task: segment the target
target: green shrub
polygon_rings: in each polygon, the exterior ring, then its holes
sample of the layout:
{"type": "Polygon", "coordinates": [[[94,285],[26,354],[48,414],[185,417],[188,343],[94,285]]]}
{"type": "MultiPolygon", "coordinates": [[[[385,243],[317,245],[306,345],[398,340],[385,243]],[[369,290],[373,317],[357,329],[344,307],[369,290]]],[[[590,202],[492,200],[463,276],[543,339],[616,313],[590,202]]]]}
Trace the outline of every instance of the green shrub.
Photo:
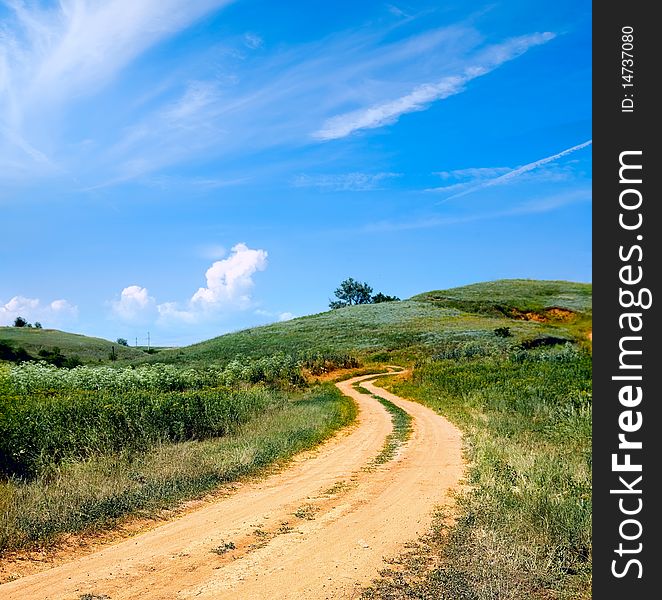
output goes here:
{"type": "Polygon", "coordinates": [[[59,392],[44,391],[27,396],[3,399],[0,417],[0,471],[7,475],[34,477],[45,469],[64,461],[78,460],[95,454],[142,451],[158,443],[210,438],[226,435],[278,400],[274,393],[264,389],[234,390],[223,388],[213,388],[180,392],[158,392],[143,390],[133,390],[119,394],[106,390],[97,391],[71,390],[59,392]]]}

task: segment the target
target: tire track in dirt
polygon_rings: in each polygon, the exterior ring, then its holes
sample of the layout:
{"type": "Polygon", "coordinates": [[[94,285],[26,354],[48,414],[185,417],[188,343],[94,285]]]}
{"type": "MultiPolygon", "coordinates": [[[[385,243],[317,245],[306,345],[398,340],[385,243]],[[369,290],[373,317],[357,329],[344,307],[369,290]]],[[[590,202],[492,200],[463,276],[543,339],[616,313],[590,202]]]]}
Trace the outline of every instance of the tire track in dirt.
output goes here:
{"type": "Polygon", "coordinates": [[[351,598],[385,566],[384,557],[398,553],[406,542],[417,538],[430,528],[434,506],[448,501],[448,492],[458,486],[463,470],[460,432],[450,423],[426,407],[390,394],[370,382],[380,375],[366,375],[335,384],[359,404],[358,423],[311,452],[298,456],[287,470],[240,487],[235,494],[140,535],[51,569],[0,586],[0,597],[13,600],[77,600],[86,594],[118,600],[144,598],[159,600],[210,599],[351,598]],[[351,386],[361,380],[368,391],[394,402],[413,417],[412,436],[391,461],[370,470],[363,469],[380,451],[392,428],[390,416],[377,400],[351,386]]]}

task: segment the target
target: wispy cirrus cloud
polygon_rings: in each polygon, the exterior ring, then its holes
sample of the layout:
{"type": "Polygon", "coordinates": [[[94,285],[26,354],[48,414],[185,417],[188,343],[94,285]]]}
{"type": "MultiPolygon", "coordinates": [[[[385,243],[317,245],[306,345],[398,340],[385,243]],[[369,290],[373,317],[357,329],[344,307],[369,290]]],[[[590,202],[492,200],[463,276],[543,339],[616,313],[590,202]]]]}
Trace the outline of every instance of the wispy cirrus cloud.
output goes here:
{"type": "Polygon", "coordinates": [[[440,214],[428,214],[418,219],[393,221],[385,220],[368,223],[361,227],[359,231],[363,233],[381,233],[398,231],[435,228],[458,225],[480,221],[550,212],[557,210],[569,205],[590,202],[592,198],[592,191],[590,187],[582,187],[577,189],[565,191],[557,194],[552,194],[517,204],[508,208],[497,210],[486,210],[478,211],[467,214],[444,215],[440,214]]]}
{"type": "Polygon", "coordinates": [[[133,61],[147,49],[187,27],[209,12],[227,4],[230,0],[114,0],[103,2],[91,0],[66,0],[47,7],[40,4],[11,0],[5,3],[9,12],[0,30],[0,129],[3,133],[5,152],[19,151],[23,168],[43,171],[46,166],[52,171],[55,152],[49,152],[51,141],[44,135],[36,135],[37,128],[53,130],[57,122],[56,115],[65,107],[97,92],[115,78],[133,61]]]}
{"type": "MultiPolygon", "coordinates": [[[[92,190],[136,180],[148,182],[178,166],[242,157],[272,148],[296,149],[394,123],[405,113],[424,110],[436,101],[461,92],[469,82],[555,37],[552,33],[535,33],[487,45],[483,33],[463,22],[406,35],[393,24],[336,32],[316,41],[266,47],[260,34],[244,29],[206,48],[204,60],[193,51],[178,53],[166,70],[154,71],[137,82],[129,67],[146,51],[182,31],[203,16],[227,4],[230,0],[111,0],[101,3],[90,0],[69,0],[49,9],[16,1],[11,3],[11,16],[0,37],[0,172],[0,178],[17,180],[57,174],[76,177],[78,190],[92,190]],[[77,131],[79,114],[87,115],[83,133],[77,131]],[[103,111],[121,97],[121,111],[103,111]]],[[[319,179],[316,183],[304,178],[298,183],[325,188],[371,189],[375,181],[348,178],[345,182],[319,179]]],[[[230,171],[217,173],[214,180],[237,181],[230,171]]]]}
{"type": "Polygon", "coordinates": [[[458,198],[482,189],[494,186],[505,185],[522,176],[538,169],[591,145],[593,140],[589,140],[561,151],[553,155],[539,159],[515,168],[475,168],[439,173],[443,178],[453,177],[466,178],[468,179],[454,184],[426,189],[430,192],[453,192],[446,199],[458,198]]]}
{"type": "Polygon", "coordinates": [[[450,171],[445,171],[435,172],[434,174],[444,179],[464,179],[473,180],[497,177],[512,170],[510,167],[480,167],[478,168],[472,168],[458,169],[450,171]]]}
{"type": "Polygon", "coordinates": [[[294,178],[291,184],[295,187],[305,188],[309,187],[327,191],[368,191],[380,189],[386,181],[401,176],[399,173],[387,172],[370,173],[356,172],[351,173],[310,175],[300,175],[294,178]]]}
{"type": "Polygon", "coordinates": [[[104,2],[89,0],[70,0],[57,3],[50,8],[15,0],[6,3],[10,10],[0,38],[0,55],[4,67],[1,71],[0,89],[5,91],[5,106],[10,105],[14,120],[20,120],[21,104],[60,102],[75,95],[94,93],[149,47],[185,28],[212,10],[227,4],[232,0],[110,0],[104,2]]]}
{"type": "Polygon", "coordinates": [[[379,103],[335,116],[327,120],[322,127],[313,133],[313,137],[320,140],[329,140],[343,138],[359,130],[376,128],[395,123],[403,114],[424,110],[434,102],[450,97],[464,91],[467,83],[494,70],[503,64],[520,56],[531,48],[545,43],[556,36],[550,32],[546,32],[517,37],[489,47],[456,74],[448,75],[435,82],[420,84],[407,94],[388,101],[379,103]]]}

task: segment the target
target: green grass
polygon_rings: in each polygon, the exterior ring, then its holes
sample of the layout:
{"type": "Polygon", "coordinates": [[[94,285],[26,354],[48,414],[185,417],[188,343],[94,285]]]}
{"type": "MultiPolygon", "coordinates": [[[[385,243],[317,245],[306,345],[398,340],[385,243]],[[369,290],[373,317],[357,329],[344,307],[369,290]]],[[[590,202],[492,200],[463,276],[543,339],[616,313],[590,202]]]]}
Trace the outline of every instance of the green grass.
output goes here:
{"type": "Polygon", "coordinates": [[[406,568],[388,572],[364,594],[369,598],[425,598],[454,599],[590,598],[591,550],[591,356],[584,350],[569,346],[466,359],[429,361],[417,367],[410,381],[392,380],[393,393],[413,398],[444,414],[464,430],[468,447],[470,490],[459,499],[459,519],[452,528],[439,527],[414,558],[405,561],[406,568]],[[441,561],[441,566],[429,572],[417,567],[433,558],[441,561]]]}
{"type": "Polygon", "coordinates": [[[509,327],[515,342],[546,335],[561,335],[572,339],[582,334],[585,319],[590,317],[591,285],[566,282],[546,282],[522,280],[505,280],[419,295],[405,301],[347,307],[318,314],[228,334],[186,347],[162,351],[158,356],[144,359],[152,361],[203,364],[212,361],[226,362],[238,355],[256,357],[275,353],[336,352],[352,353],[365,361],[410,363],[414,360],[434,353],[439,346],[474,341],[481,344],[494,338],[494,330],[505,325],[509,327]],[[572,323],[556,322],[538,322],[516,318],[508,318],[509,310],[528,311],[554,306],[580,311],[572,323]],[[577,320],[584,319],[582,327],[577,326],[577,320]],[[503,310],[494,308],[498,302],[503,310]]]}
{"type": "Polygon", "coordinates": [[[427,292],[413,297],[412,299],[442,305],[461,307],[470,310],[480,307],[497,306],[508,308],[516,308],[522,311],[537,311],[554,307],[580,312],[590,312],[592,308],[592,284],[563,281],[549,281],[517,279],[479,283],[451,289],[427,292]]]}
{"type": "Polygon", "coordinates": [[[119,346],[110,341],[57,331],[7,327],[0,328],[0,340],[23,347],[36,358],[39,351],[59,347],[65,356],[78,356],[84,364],[107,363],[113,345],[119,362],[153,362],[202,365],[213,363],[225,364],[238,356],[259,358],[281,352],[298,356],[316,353],[344,353],[375,362],[408,362],[433,353],[440,344],[490,337],[496,328],[509,325],[516,341],[561,331],[572,337],[584,336],[590,321],[591,305],[591,285],[564,281],[500,280],[451,289],[424,293],[404,301],[349,307],[228,334],[186,347],[159,350],[156,354],[148,355],[140,349],[119,346]],[[542,323],[508,318],[511,308],[521,312],[541,310],[552,306],[577,311],[575,323],[542,323]]]}
{"type": "Polygon", "coordinates": [[[386,438],[382,449],[378,455],[371,461],[367,468],[370,469],[380,464],[383,464],[393,459],[398,449],[408,440],[411,435],[412,429],[412,419],[411,415],[392,402],[375,394],[368,392],[361,384],[361,382],[357,382],[353,387],[361,392],[370,394],[374,399],[378,400],[391,415],[393,430],[386,438]]]}
{"type": "Polygon", "coordinates": [[[15,348],[22,348],[35,359],[39,359],[39,351],[51,351],[55,348],[59,348],[62,354],[67,358],[76,357],[84,364],[96,364],[109,362],[113,349],[118,360],[130,360],[142,357],[145,353],[137,348],[121,346],[108,340],[50,329],[21,328],[13,327],[0,327],[0,342],[4,342],[15,348]]]}
{"type": "Polygon", "coordinates": [[[33,477],[57,467],[60,463],[81,460],[95,455],[121,452],[131,454],[144,451],[158,444],[224,436],[232,433],[259,413],[283,405],[284,395],[265,389],[233,390],[225,388],[208,389],[178,392],[159,392],[139,390],[121,393],[102,391],[68,391],[52,394],[48,392],[16,397],[10,401],[3,403],[0,415],[0,474],[33,477]]]}
{"type": "MultiPolygon", "coordinates": [[[[366,592],[367,597],[455,600],[589,598],[591,566],[591,355],[587,334],[591,327],[591,284],[554,281],[502,280],[421,294],[405,301],[350,307],[229,334],[183,348],[165,349],[153,356],[131,349],[117,363],[164,362],[201,372],[212,367],[237,374],[231,385],[242,387],[254,376],[244,377],[246,358],[260,359],[278,354],[309,361],[309,371],[324,372],[343,365],[351,369],[357,359],[368,370],[382,371],[384,364],[416,365],[411,380],[392,382],[394,393],[420,401],[452,419],[465,433],[470,489],[458,499],[458,521],[449,527],[442,518],[405,560],[366,592]]],[[[167,436],[136,452],[74,454],[24,482],[11,479],[0,486],[0,547],[20,547],[56,538],[59,533],[104,527],[130,513],[150,512],[210,490],[222,482],[253,473],[315,443],[353,418],[353,404],[327,385],[304,392],[271,391],[279,400],[221,437],[170,443],[167,436]]],[[[107,361],[108,345],[99,350],[76,351],[84,362],[107,361]]],[[[167,405],[194,391],[173,389],[159,391],[167,405]]],[[[4,328],[18,335],[52,334],[4,328]]],[[[62,341],[56,341],[65,355],[72,350],[62,341]]]]}
{"type": "Polygon", "coordinates": [[[159,444],[137,454],[121,453],[97,454],[83,461],[65,462],[30,481],[8,480],[0,484],[0,550],[24,548],[55,541],[61,533],[92,531],[110,526],[129,514],[153,514],[164,508],[174,506],[182,500],[199,496],[214,489],[220,484],[258,473],[266,468],[285,461],[298,452],[312,447],[355,418],[355,405],[330,384],[324,384],[303,392],[282,392],[280,405],[272,405],[225,437],[174,444],[159,444]]]}

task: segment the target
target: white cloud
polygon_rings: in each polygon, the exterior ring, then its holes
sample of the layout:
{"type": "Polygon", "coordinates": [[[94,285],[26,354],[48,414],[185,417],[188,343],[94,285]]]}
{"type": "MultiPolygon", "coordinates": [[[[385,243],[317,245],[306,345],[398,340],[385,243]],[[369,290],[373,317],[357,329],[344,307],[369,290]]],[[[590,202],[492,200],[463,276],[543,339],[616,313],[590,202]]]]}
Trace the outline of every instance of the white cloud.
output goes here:
{"type": "Polygon", "coordinates": [[[121,319],[127,321],[144,320],[155,307],[155,302],[154,298],[150,296],[147,289],[138,285],[131,285],[123,289],[118,300],[111,302],[112,310],[115,315],[121,319]]]}
{"type": "Polygon", "coordinates": [[[58,168],[40,145],[49,146],[44,129],[59,122],[53,115],[64,106],[91,95],[114,79],[129,64],[150,47],[190,25],[212,10],[228,4],[230,0],[63,0],[46,8],[37,3],[27,3],[20,0],[6,1],[7,13],[0,28],[0,125],[5,153],[10,156],[18,154],[20,170],[54,171],[58,168]]]}
{"type": "Polygon", "coordinates": [[[28,88],[22,90],[31,101],[40,100],[38,95],[47,94],[49,103],[59,97],[80,94],[89,94],[112,78],[124,67],[152,45],[186,27],[213,9],[228,4],[227,0],[109,0],[102,2],[91,0],[63,0],[50,10],[32,5],[28,7],[22,2],[10,2],[9,6],[13,11],[14,36],[3,36],[3,47],[15,50],[11,55],[19,64],[9,62],[7,67],[13,75],[18,74],[11,67],[21,67],[22,81],[11,80],[12,85],[24,85],[29,82],[28,88]]]}
{"type": "Polygon", "coordinates": [[[548,157],[540,159],[517,168],[486,183],[485,186],[497,185],[511,180],[527,172],[531,171],[551,162],[555,161],[563,157],[586,147],[592,144],[592,140],[587,141],[564,150],[558,153],[548,157]]]}
{"type": "Polygon", "coordinates": [[[450,171],[444,171],[433,173],[444,179],[464,179],[475,180],[496,177],[512,170],[510,167],[481,167],[477,168],[472,168],[458,169],[450,171]]]}
{"type": "Polygon", "coordinates": [[[62,299],[52,301],[49,305],[49,309],[53,312],[59,314],[68,314],[73,316],[77,315],[78,308],[73,305],[66,300],[62,299]]]}
{"type": "Polygon", "coordinates": [[[78,307],[63,299],[58,299],[45,304],[39,299],[23,297],[24,296],[15,296],[4,304],[0,304],[0,325],[11,325],[18,315],[32,322],[39,321],[46,327],[51,327],[68,322],[76,318],[78,314],[78,307]]]}
{"type": "Polygon", "coordinates": [[[370,173],[352,172],[354,173],[322,175],[300,175],[293,180],[294,187],[312,187],[323,190],[336,191],[366,191],[379,189],[380,185],[386,180],[401,176],[399,173],[384,172],[376,173],[370,173]]]}
{"type": "MultiPolygon", "coordinates": [[[[340,32],[318,41],[289,47],[281,46],[253,59],[222,42],[217,51],[210,51],[210,62],[222,65],[222,72],[202,73],[194,82],[190,78],[199,73],[197,65],[186,71],[180,64],[179,83],[172,82],[164,95],[124,126],[106,135],[109,144],[92,153],[104,173],[101,184],[94,183],[85,189],[92,189],[145,178],[176,164],[201,158],[206,161],[248,152],[253,153],[277,146],[298,146],[316,141],[310,134],[333,115],[347,111],[348,107],[379,103],[379,99],[401,97],[412,87],[412,81],[431,81],[445,74],[462,73],[478,62],[484,64],[504,59],[494,47],[482,48],[483,37],[474,29],[461,24],[430,30],[394,41],[387,40],[391,29],[340,32]]],[[[344,185],[340,182],[319,182],[327,186],[344,185]]],[[[86,155],[79,160],[91,160],[86,155]]]]}
{"type": "Polygon", "coordinates": [[[531,48],[545,43],[555,37],[553,33],[547,32],[517,37],[487,48],[475,62],[466,67],[458,74],[447,76],[433,83],[425,83],[417,86],[410,92],[395,99],[335,116],[327,120],[320,129],[313,133],[314,139],[327,140],[343,138],[359,130],[376,128],[395,123],[403,114],[424,110],[433,102],[444,99],[464,91],[465,84],[492,71],[504,63],[517,58],[531,48]]]}
{"type": "Polygon", "coordinates": [[[243,38],[244,43],[248,48],[252,49],[256,49],[262,47],[265,41],[258,35],[250,32],[244,35],[243,38]]]}
{"type": "Polygon", "coordinates": [[[200,287],[191,299],[191,305],[205,310],[234,305],[245,308],[250,302],[250,292],[254,285],[252,277],[256,272],[264,270],[267,265],[267,252],[263,250],[256,250],[248,248],[243,242],[232,247],[230,256],[222,260],[216,261],[206,272],[207,287],[200,287]]]}
{"type": "Polygon", "coordinates": [[[287,312],[283,312],[278,315],[278,320],[281,322],[290,320],[295,318],[296,317],[293,313],[289,312],[285,311],[287,312]]]}
{"type": "MultiPolygon", "coordinates": [[[[477,185],[472,185],[468,188],[453,195],[448,197],[448,199],[457,198],[471,193],[478,190],[497,185],[504,185],[525,174],[538,169],[543,166],[556,161],[570,154],[587,147],[592,144],[592,140],[587,141],[564,150],[551,156],[540,159],[508,171],[507,173],[494,177],[490,177],[481,182],[472,181],[477,185]]],[[[445,186],[447,187],[435,188],[426,191],[449,191],[454,186],[445,186]]]]}
{"type": "MultiPolygon", "coordinates": [[[[267,52],[247,52],[246,45],[259,46],[261,38],[252,32],[220,38],[200,52],[182,51],[165,72],[155,68],[137,82],[134,74],[124,78],[129,66],[144,52],[228,1],[224,0],[64,0],[48,10],[15,0],[5,26],[0,25],[0,178],[20,182],[46,175],[75,179],[79,189],[89,191],[138,179],[160,185],[158,176],[171,166],[256,153],[274,147],[294,147],[339,137],[392,122],[404,113],[427,108],[432,102],[462,90],[466,83],[549,38],[553,34],[534,34],[486,47],[483,34],[465,22],[394,39],[392,25],[337,32],[317,41],[274,46],[267,52]],[[100,112],[121,96],[122,107],[107,117],[100,112]],[[79,137],[79,115],[85,114],[84,145],[79,137]]],[[[194,184],[196,189],[220,188],[242,182],[242,175],[219,172],[194,184]]],[[[365,189],[374,183],[319,181],[319,185],[365,189]]]]}
{"type": "MultiPolygon", "coordinates": [[[[113,314],[123,320],[131,322],[147,322],[156,317],[161,325],[177,323],[194,323],[213,320],[235,311],[249,309],[252,303],[251,293],[254,286],[253,276],[256,272],[266,270],[268,253],[261,249],[251,249],[244,243],[239,243],[232,247],[229,256],[214,262],[206,272],[206,286],[198,289],[187,302],[171,301],[157,302],[155,298],[149,295],[147,288],[134,284],[123,289],[119,299],[111,302],[113,314]]],[[[225,254],[224,248],[220,246],[207,246],[206,250],[225,254]]],[[[283,315],[290,319],[289,313],[282,313],[279,317],[283,315]]]]}
{"type": "Polygon", "coordinates": [[[179,321],[187,323],[195,323],[200,315],[194,311],[180,308],[177,302],[165,302],[157,306],[160,322],[166,322],[179,321]]]}
{"type": "Polygon", "coordinates": [[[454,226],[479,221],[550,212],[574,204],[590,202],[592,198],[592,192],[591,188],[582,187],[577,189],[546,196],[522,203],[510,208],[502,210],[493,210],[461,215],[448,215],[430,214],[421,219],[408,221],[380,221],[366,224],[356,232],[363,233],[384,233],[388,232],[435,228],[449,226],[454,226]]]}

